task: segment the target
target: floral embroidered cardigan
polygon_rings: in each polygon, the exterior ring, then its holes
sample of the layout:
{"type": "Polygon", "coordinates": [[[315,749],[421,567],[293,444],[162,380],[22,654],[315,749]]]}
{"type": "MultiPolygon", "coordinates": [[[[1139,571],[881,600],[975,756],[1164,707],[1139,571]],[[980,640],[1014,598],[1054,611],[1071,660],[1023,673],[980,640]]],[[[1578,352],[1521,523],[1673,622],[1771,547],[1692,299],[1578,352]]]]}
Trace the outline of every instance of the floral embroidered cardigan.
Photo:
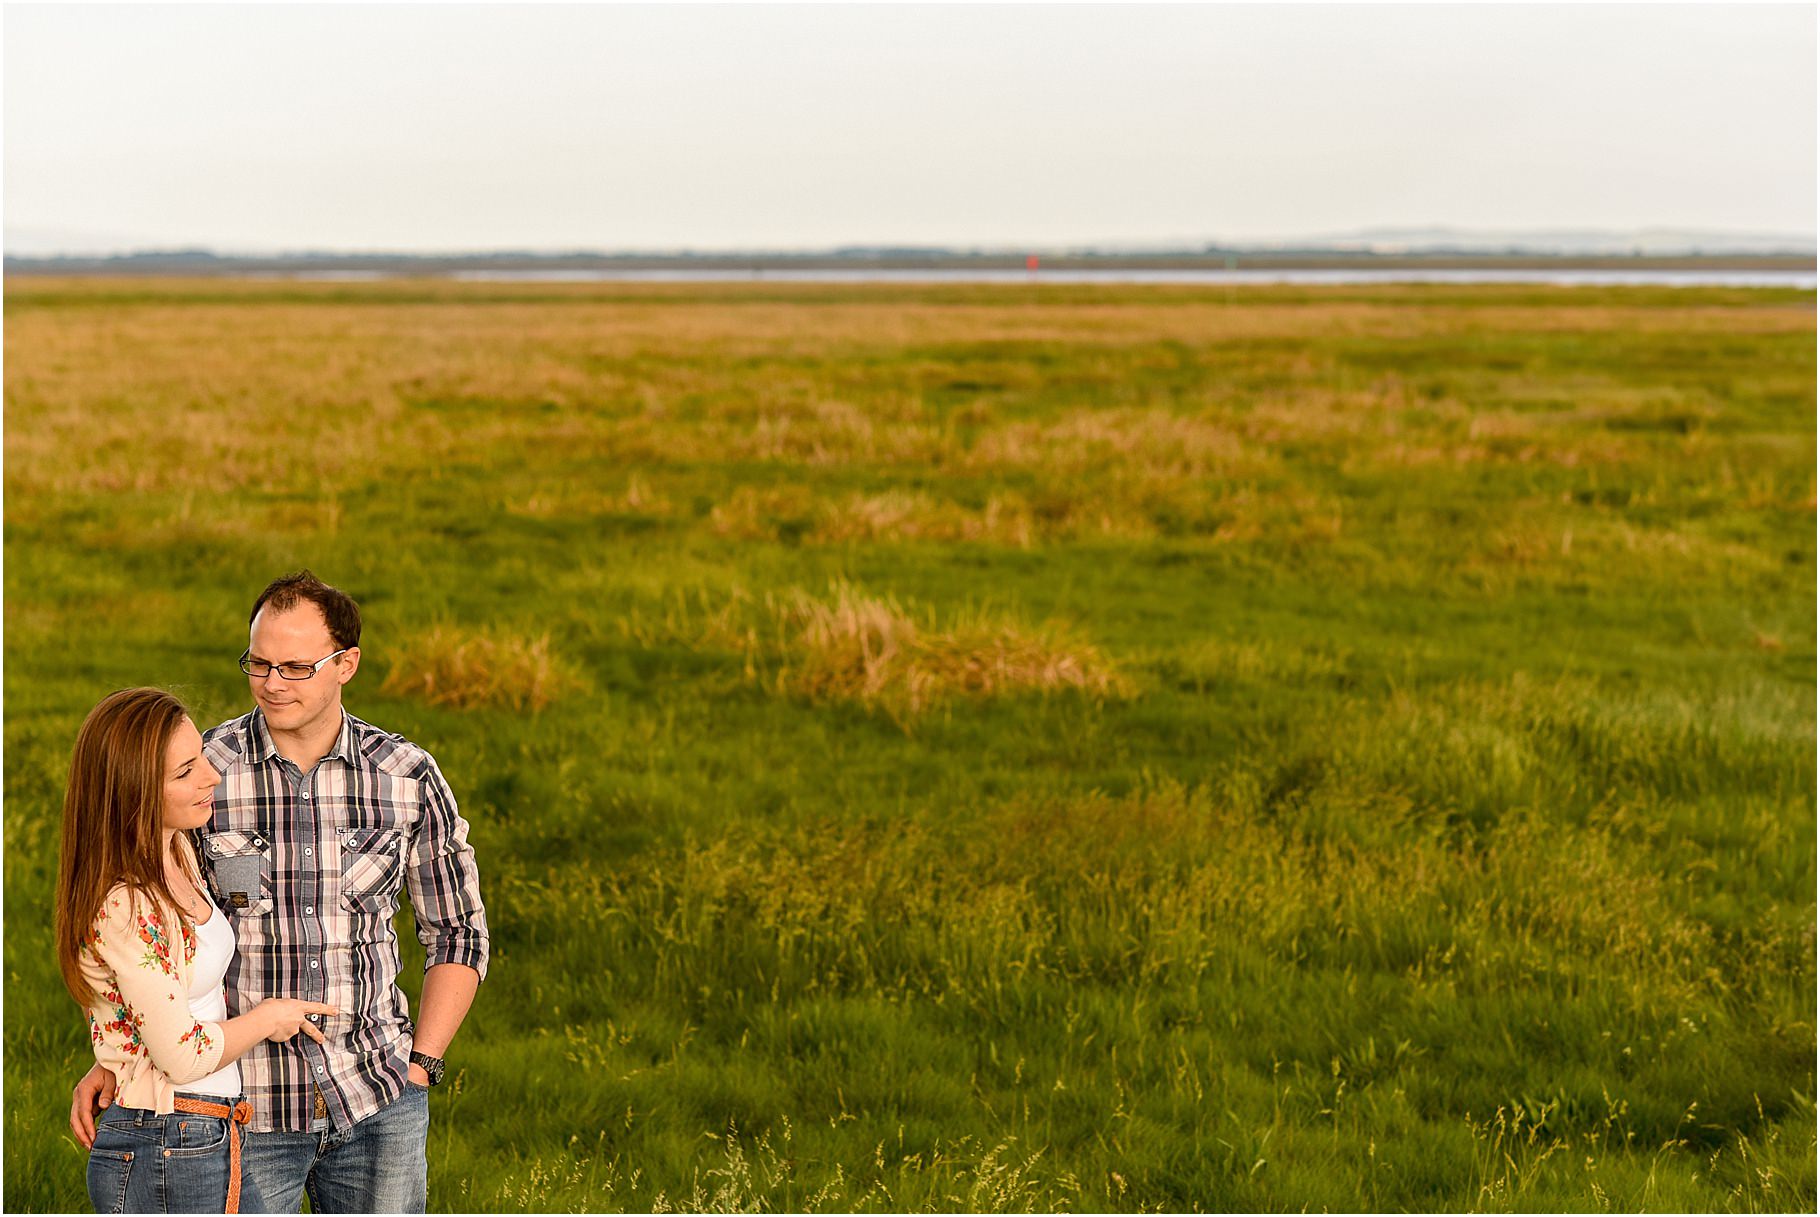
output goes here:
{"type": "Polygon", "coordinates": [[[196,950],[194,933],[175,912],[122,884],[108,892],[81,953],[81,969],[96,994],[87,1012],[96,1059],[117,1077],[116,1103],[169,1115],[178,1089],[219,1069],[225,1040],[220,1023],[193,1019],[188,999],[196,950]]]}

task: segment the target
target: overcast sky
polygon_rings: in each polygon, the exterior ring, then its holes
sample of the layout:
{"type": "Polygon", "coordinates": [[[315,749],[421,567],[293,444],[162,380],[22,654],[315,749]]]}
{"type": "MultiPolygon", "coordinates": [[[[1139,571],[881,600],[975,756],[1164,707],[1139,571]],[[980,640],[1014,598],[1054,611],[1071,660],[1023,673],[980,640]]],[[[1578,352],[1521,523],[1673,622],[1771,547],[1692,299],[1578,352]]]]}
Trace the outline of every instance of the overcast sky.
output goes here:
{"type": "Polygon", "coordinates": [[[5,219],[9,242],[201,244],[223,249],[764,248],[890,243],[1027,246],[1277,237],[1429,223],[1471,228],[1692,228],[1811,234],[1816,224],[1815,17],[1812,6],[299,6],[8,6],[5,11],[5,219]]]}

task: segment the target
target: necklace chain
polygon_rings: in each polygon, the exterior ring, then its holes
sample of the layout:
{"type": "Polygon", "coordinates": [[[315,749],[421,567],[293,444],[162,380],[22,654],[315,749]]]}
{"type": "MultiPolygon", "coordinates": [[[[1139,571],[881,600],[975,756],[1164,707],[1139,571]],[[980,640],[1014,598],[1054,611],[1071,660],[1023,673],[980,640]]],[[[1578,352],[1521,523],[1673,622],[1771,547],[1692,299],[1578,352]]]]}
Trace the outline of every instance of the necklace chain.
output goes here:
{"type": "Polygon", "coordinates": [[[165,878],[184,913],[193,919],[199,918],[207,909],[208,905],[200,886],[191,875],[188,868],[175,853],[175,843],[173,843],[173,855],[165,860],[165,878]]]}

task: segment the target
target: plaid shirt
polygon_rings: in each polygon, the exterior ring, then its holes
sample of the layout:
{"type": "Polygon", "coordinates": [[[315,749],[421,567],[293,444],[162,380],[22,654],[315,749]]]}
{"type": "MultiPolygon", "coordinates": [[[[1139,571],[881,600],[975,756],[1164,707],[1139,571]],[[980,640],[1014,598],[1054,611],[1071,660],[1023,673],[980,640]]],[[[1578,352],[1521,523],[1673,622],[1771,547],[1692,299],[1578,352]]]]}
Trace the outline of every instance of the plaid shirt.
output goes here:
{"type": "Polygon", "coordinates": [[[320,1091],[332,1127],[347,1128],[403,1094],[413,1031],[405,996],[395,983],[401,962],[392,923],[401,889],[407,889],[429,965],[452,962],[487,971],[489,935],[466,821],[432,757],[421,748],[345,713],[336,745],[307,775],[278,753],[259,709],[208,731],[204,754],[223,776],[199,850],[216,902],[237,924],[237,952],[227,976],[229,1014],[239,1015],[270,996],[331,1002],[341,1012],[320,1022],[327,1048],[302,1033],[283,1044],[263,1041],[240,1059],[245,1093],[253,1108],[251,1131],[309,1131],[320,1091]]]}

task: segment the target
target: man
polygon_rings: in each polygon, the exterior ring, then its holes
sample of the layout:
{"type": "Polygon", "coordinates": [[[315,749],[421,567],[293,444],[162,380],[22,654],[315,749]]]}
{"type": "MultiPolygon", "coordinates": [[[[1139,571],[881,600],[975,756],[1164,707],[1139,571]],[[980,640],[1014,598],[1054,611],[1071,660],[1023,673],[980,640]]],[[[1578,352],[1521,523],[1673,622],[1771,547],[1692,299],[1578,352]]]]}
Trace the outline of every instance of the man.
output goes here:
{"type": "MultiPolygon", "coordinates": [[[[359,669],[360,612],[351,598],[305,571],[273,581],[254,604],[243,667],[256,709],[207,732],[204,753],[223,777],[199,850],[214,899],[236,925],[238,954],[227,978],[230,1015],[275,995],[325,1002],[341,1011],[321,1023],[325,1044],[306,1037],[258,1046],[241,1059],[245,1093],[254,1110],[242,1162],[274,1212],[297,1212],[305,1190],[316,1213],[425,1211],[429,1087],[440,1082],[446,1053],[486,971],[490,942],[467,825],[434,760],[422,749],[344,712],[341,691],[359,669]],[[391,923],[402,887],[409,895],[428,962],[415,1028],[396,978],[401,963],[391,923]]],[[[92,1145],[95,1111],[113,1101],[114,1076],[97,1065],[74,1090],[71,1125],[84,1145],[92,1145]]]]}

